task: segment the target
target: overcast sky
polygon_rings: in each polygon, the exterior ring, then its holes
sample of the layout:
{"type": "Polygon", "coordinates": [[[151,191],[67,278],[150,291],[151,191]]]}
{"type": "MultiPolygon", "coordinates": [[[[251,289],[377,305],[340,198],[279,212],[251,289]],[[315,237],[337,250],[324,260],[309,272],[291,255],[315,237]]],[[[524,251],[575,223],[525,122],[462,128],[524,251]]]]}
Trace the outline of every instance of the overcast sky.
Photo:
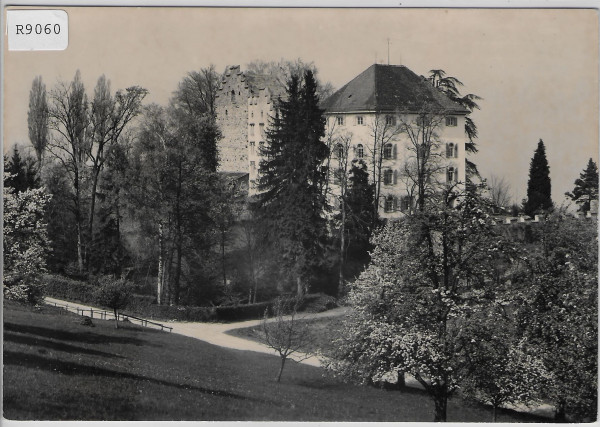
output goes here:
{"type": "Polygon", "coordinates": [[[219,72],[234,64],[244,65],[255,59],[272,60],[300,58],[316,64],[321,79],[339,88],[375,62],[387,63],[387,38],[390,42],[390,64],[403,64],[419,74],[426,74],[430,69],[440,68],[464,82],[463,92],[482,96],[481,109],[472,115],[479,128],[478,153],[473,159],[484,176],[496,175],[505,177],[511,184],[514,198],[520,201],[525,195],[530,160],[540,137],[545,143],[550,167],[553,201],[560,204],[591,156],[596,162],[598,158],[598,17],[596,10],[420,9],[339,9],[65,8],[69,15],[69,48],[61,52],[8,52],[5,45],[4,94],[4,151],[15,142],[26,143],[28,97],[33,77],[41,75],[49,90],[59,78],[70,81],[78,68],[90,94],[99,75],[104,74],[111,80],[113,90],[139,84],[149,90],[148,102],[166,103],[178,82],[187,72],[214,64],[219,72]]]}

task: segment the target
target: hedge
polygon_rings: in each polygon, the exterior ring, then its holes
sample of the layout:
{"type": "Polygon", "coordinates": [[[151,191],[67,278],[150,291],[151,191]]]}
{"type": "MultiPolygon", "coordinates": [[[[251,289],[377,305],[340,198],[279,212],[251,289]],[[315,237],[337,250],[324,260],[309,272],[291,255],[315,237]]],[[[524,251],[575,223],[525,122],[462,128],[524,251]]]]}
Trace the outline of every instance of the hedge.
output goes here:
{"type": "MultiPolygon", "coordinates": [[[[148,295],[133,295],[129,304],[123,311],[128,314],[155,320],[166,320],[200,322],[220,321],[226,322],[261,319],[267,309],[270,313],[274,302],[263,302],[251,304],[245,304],[226,306],[204,307],[156,305],[156,297],[148,295]]],[[[45,295],[86,304],[94,304],[97,285],[56,275],[44,275],[45,295]]],[[[324,294],[310,294],[305,296],[299,311],[318,312],[333,308],[337,306],[335,298],[324,294]]]]}

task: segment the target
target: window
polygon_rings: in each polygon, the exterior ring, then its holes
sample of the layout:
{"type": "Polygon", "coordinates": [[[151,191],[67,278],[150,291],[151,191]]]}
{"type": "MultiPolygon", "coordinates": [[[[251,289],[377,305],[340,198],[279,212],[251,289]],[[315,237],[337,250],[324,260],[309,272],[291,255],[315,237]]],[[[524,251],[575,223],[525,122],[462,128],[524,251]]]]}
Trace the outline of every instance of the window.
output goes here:
{"type": "Polygon", "coordinates": [[[384,159],[392,159],[393,157],[393,149],[392,144],[389,143],[384,146],[384,159]]]}
{"type": "Polygon", "coordinates": [[[253,136],[255,135],[255,124],[250,124],[250,135],[253,136]]]}
{"type": "Polygon", "coordinates": [[[227,108],[225,111],[225,115],[228,116],[228,111],[227,108]]]}
{"type": "Polygon", "coordinates": [[[335,148],[334,155],[336,157],[339,159],[343,159],[344,157],[344,148],[342,144],[337,144],[335,148]]]}
{"type": "Polygon", "coordinates": [[[390,195],[386,197],[384,205],[384,212],[388,213],[394,211],[394,197],[390,195]]]}
{"type": "Polygon", "coordinates": [[[364,120],[363,116],[358,116],[357,115],[356,120],[357,125],[364,125],[364,120]]]}
{"type": "Polygon", "coordinates": [[[263,111],[261,110],[260,114],[261,112],[261,118],[263,118],[263,111]]]}
{"type": "Polygon", "coordinates": [[[453,127],[457,126],[457,118],[453,116],[448,116],[450,117],[446,117],[446,126],[450,126],[453,127]]]}
{"type": "Polygon", "coordinates": [[[403,196],[401,199],[400,208],[401,212],[410,212],[412,201],[410,196],[403,196]]]}
{"type": "Polygon", "coordinates": [[[384,172],[383,177],[383,181],[385,185],[391,185],[393,182],[393,171],[390,169],[386,169],[384,172]]]}
{"type": "Polygon", "coordinates": [[[360,159],[362,159],[364,156],[364,148],[362,144],[358,144],[356,148],[356,157],[360,159]]]}
{"type": "Polygon", "coordinates": [[[456,144],[452,143],[448,143],[446,146],[446,154],[447,158],[453,158],[457,157],[458,154],[457,151],[458,146],[456,144]]]}
{"type": "Polygon", "coordinates": [[[249,143],[250,149],[250,154],[254,155],[255,153],[255,143],[254,141],[250,141],[249,143]]]}
{"type": "Polygon", "coordinates": [[[234,102],[236,101],[236,97],[235,92],[233,89],[231,92],[231,101],[234,102]]]}
{"type": "Polygon", "coordinates": [[[457,172],[455,168],[453,167],[448,167],[447,172],[447,183],[454,183],[457,179],[457,172]]]}
{"type": "Polygon", "coordinates": [[[254,112],[252,110],[251,114],[251,118],[255,117],[254,116],[254,112]]]}
{"type": "Polygon", "coordinates": [[[344,117],[342,116],[337,116],[337,125],[344,125],[344,117]]]}
{"type": "Polygon", "coordinates": [[[260,123],[259,125],[260,131],[260,135],[263,139],[265,136],[264,123],[260,123]]]}
{"type": "Polygon", "coordinates": [[[250,161],[250,167],[252,171],[255,171],[256,170],[255,161],[250,161]]]}
{"type": "Polygon", "coordinates": [[[397,125],[396,124],[396,120],[394,116],[386,116],[386,125],[393,126],[397,125]]]}

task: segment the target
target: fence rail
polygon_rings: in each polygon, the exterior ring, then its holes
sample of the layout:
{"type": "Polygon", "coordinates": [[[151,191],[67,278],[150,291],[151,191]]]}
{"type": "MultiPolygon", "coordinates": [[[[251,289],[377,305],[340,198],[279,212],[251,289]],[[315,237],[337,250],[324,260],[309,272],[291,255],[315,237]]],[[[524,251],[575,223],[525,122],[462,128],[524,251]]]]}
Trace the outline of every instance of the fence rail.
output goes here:
{"type": "MultiPolygon", "coordinates": [[[[64,304],[53,302],[45,302],[48,304],[65,309],[67,311],[73,312],[84,317],[89,311],[89,317],[93,319],[95,313],[98,319],[104,320],[115,319],[115,316],[114,312],[108,310],[87,308],[82,308],[75,306],[71,306],[68,304],[64,304]]],[[[130,321],[132,319],[136,320],[141,326],[159,328],[163,331],[165,330],[172,331],[172,327],[167,326],[162,324],[145,319],[123,313],[117,313],[118,320],[125,321],[123,320],[130,321]]]]}

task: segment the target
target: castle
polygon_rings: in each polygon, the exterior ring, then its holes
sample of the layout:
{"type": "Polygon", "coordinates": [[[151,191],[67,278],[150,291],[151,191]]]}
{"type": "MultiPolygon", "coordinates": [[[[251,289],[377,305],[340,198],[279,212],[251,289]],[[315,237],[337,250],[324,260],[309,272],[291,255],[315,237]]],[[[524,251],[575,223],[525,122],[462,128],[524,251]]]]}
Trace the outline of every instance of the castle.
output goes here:
{"type": "MultiPolygon", "coordinates": [[[[410,210],[414,202],[410,181],[403,178],[403,169],[411,155],[411,139],[407,127],[422,120],[424,110],[435,111],[439,120],[429,129],[436,141],[437,158],[443,160],[438,172],[439,181],[451,184],[465,181],[465,145],[467,141],[464,130],[465,120],[469,111],[448,98],[427,80],[403,66],[374,64],[322,102],[327,122],[328,144],[334,159],[363,159],[367,165],[371,178],[378,182],[380,213],[382,218],[396,218],[410,210]]],[[[271,76],[242,72],[239,65],[227,68],[216,98],[217,121],[223,136],[219,143],[220,171],[248,175],[249,193],[254,194],[260,159],[259,146],[265,143],[269,120],[275,113],[277,99],[284,94],[284,86],[271,76]]],[[[334,166],[330,177],[333,190],[339,177],[334,166]]]]}

